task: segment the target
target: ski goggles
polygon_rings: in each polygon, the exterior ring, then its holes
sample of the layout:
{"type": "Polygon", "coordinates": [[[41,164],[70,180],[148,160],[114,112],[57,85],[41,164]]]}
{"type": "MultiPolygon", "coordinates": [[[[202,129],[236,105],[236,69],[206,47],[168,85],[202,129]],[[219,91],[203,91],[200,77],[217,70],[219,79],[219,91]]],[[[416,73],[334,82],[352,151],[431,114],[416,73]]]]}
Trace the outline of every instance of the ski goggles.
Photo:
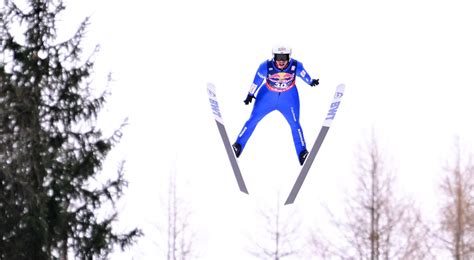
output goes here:
{"type": "Polygon", "coordinates": [[[288,61],[289,59],[289,54],[275,54],[274,57],[275,61],[288,61]]]}

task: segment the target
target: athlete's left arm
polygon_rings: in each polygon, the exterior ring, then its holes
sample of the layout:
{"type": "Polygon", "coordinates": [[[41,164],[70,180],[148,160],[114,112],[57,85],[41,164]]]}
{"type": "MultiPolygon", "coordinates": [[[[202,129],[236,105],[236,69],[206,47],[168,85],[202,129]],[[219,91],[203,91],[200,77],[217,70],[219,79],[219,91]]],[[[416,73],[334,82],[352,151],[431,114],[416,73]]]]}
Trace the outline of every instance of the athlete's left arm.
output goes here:
{"type": "Polygon", "coordinates": [[[310,75],[308,74],[303,65],[301,62],[297,61],[297,67],[296,72],[297,76],[304,80],[307,84],[310,84],[312,79],[310,75]]]}

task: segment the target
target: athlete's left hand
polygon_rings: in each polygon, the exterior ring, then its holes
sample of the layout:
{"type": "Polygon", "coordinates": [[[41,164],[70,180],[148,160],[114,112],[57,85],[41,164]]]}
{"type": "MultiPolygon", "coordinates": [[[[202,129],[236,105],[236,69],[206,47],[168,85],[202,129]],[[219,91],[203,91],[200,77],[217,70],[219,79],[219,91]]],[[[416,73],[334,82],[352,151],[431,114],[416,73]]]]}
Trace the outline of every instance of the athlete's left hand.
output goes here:
{"type": "Polygon", "coordinates": [[[312,79],[311,83],[309,84],[313,87],[317,85],[319,85],[319,79],[312,79]]]}

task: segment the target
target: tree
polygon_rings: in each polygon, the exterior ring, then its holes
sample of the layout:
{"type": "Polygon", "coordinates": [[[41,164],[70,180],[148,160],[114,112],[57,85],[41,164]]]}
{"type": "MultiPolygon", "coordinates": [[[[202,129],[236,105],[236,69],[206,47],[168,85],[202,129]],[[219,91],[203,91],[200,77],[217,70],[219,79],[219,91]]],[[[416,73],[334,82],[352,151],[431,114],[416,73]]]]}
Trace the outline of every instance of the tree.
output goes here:
{"type": "Polygon", "coordinates": [[[111,137],[106,137],[94,126],[98,113],[105,103],[105,92],[97,97],[92,96],[90,77],[94,63],[92,57],[81,61],[81,44],[88,22],[87,18],[81,23],[73,37],[63,42],[57,42],[56,18],[65,8],[61,0],[24,0],[21,8],[12,0],[6,0],[0,14],[0,216],[0,259],[66,259],[72,251],[78,259],[105,258],[112,250],[114,245],[118,245],[123,249],[142,233],[137,228],[122,234],[115,233],[111,224],[118,218],[115,212],[103,217],[98,217],[98,211],[105,205],[112,204],[120,198],[127,183],[123,175],[123,165],[119,166],[117,178],[103,183],[93,182],[101,171],[107,153],[120,141],[121,127],[111,137]]]}
{"type": "Polygon", "coordinates": [[[471,156],[466,156],[461,150],[461,146],[458,139],[456,142],[454,156],[454,162],[449,163],[445,170],[447,173],[441,185],[441,189],[443,196],[443,205],[441,209],[441,230],[439,233],[443,246],[450,252],[454,259],[458,260],[463,259],[470,259],[474,258],[474,164],[471,156]]]}
{"type": "Polygon", "coordinates": [[[192,258],[196,253],[193,247],[194,233],[191,228],[189,219],[191,215],[190,208],[185,206],[185,201],[179,197],[177,191],[178,185],[176,179],[176,172],[171,172],[169,180],[169,185],[167,207],[167,241],[167,260],[175,260],[179,259],[183,260],[192,258]]]}
{"type": "Polygon", "coordinates": [[[260,259],[271,259],[278,260],[297,255],[302,252],[297,248],[299,229],[299,223],[295,220],[298,215],[292,207],[289,211],[284,211],[281,207],[279,196],[278,197],[276,207],[272,208],[272,207],[263,208],[260,212],[262,226],[262,230],[257,230],[257,233],[252,234],[252,238],[253,244],[249,250],[249,253],[260,259]]]}
{"type": "Polygon", "coordinates": [[[340,234],[332,242],[320,233],[313,232],[310,240],[315,255],[321,258],[332,258],[337,257],[355,259],[431,259],[429,239],[428,238],[429,230],[423,223],[419,212],[414,205],[413,201],[402,198],[394,192],[396,180],[393,174],[386,168],[385,161],[375,138],[373,136],[367,147],[367,151],[360,150],[358,154],[358,167],[356,173],[357,182],[355,192],[347,201],[345,212],[345,219],[341,220],[337,218],[331,213],[333,226],[340,234]]]}

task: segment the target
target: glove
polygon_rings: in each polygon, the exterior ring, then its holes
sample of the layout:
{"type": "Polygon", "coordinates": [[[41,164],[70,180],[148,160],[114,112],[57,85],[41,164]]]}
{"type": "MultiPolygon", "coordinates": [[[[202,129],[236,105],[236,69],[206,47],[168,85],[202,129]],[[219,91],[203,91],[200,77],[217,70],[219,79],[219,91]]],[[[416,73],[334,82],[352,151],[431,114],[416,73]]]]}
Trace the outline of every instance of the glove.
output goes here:
{"type": "Polygon", "coordinates": [[[246,105],[250,104],[255,97],[250,94],[249,93],[244,101],[245,105],[246,105]]]}
{"type": "Polygon", "coordinates": [[[309,84],[313,87],[317,85],[319,85],[319,79],[312,79],[311,83],[309,84]]]}

